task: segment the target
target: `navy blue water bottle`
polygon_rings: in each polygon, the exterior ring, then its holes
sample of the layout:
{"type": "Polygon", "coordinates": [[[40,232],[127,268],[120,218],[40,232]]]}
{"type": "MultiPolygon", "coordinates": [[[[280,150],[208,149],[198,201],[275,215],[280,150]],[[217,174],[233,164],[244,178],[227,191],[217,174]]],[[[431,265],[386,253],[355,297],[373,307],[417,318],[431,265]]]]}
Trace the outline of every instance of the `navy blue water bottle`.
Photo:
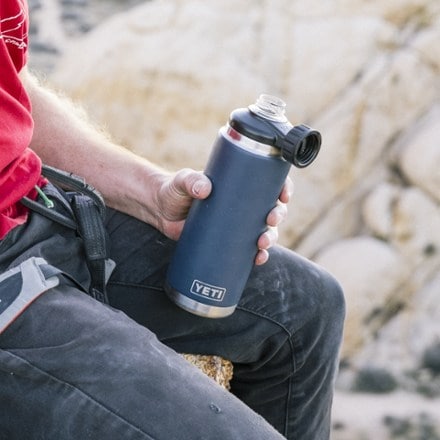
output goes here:
{"type": "Polygon", "coordinates": [[[258,249],[257,244],[258,238],[267,228],[266,217],[276,203],[292,164],[300,168],[307,166],[315,159],[320,149],[321,139],[319,132],[305,125],[293,126],[285,117],[285,104],[281,99],[268,95],[261,95],[255,104],[232,111],[228,124],[221,128],[212,149],[205,171],[212,183],[212,192],[207,199],[194,201],[189,213],[168,270],[165,286],[166,293],[177,305],[196,315],[213,318],[225,317],[233,313],[241,296],[253,266],[258,249]]]}

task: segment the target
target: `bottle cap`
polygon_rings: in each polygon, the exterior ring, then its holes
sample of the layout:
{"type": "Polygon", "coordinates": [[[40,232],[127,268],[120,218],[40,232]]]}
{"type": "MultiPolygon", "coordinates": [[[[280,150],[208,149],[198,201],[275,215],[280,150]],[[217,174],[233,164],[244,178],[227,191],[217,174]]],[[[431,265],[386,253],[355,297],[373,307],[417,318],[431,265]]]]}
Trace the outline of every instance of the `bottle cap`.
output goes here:
{"type": "Polygon", "coordinates": [[[319,152],[321,144],[321,136],[319,132],[303,124],[293,127],[284,138],[281,149],[283,158],[297,167],[302,168],[308,166],[316,157],[319,152]]]}

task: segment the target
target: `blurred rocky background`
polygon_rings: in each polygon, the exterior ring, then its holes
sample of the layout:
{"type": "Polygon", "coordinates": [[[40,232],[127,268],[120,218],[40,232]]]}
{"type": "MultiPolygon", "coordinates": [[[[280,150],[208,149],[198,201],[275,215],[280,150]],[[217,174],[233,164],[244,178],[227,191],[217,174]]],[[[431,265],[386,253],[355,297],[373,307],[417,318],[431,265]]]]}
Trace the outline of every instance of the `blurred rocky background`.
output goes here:
{"type": "Polygon", "coordinates": [[[326,267],[339,279],[345,290],[348,312],[334,407],[333,440],[384,439],[440,440],[440,1],[434,0],[152,0],[29,0],[32,22],[30,64],[44,74],[52,84],[83,104],[94,118],[124,145],[170,168],[189,167],[202,168],[218,130],[233,109],[249,105],[261,93],[272,93],[286,100],[289,120],[307,123],[321,130],[324,142],[318,159],[307,169],[291,171],[296,190],[288,218],[281,230],[280,242],[326,267]]]}

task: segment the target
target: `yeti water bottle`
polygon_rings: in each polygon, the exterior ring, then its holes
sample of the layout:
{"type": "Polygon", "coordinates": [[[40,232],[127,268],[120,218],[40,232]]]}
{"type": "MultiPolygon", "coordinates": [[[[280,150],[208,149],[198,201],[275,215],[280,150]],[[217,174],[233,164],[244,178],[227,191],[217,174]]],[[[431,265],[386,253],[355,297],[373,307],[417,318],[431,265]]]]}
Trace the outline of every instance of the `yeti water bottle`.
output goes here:
{"type": "Polygon", "coordinates": [[[260,235],[266,228],[266,218],[271,209],[275,206],[291,165],[301,168],[309,165],[317,156],[321,142],[321,134],[305,125],[293,126],[285,117],[285,103],[279,98],[262,94],[254,105],[232,111],[228,125],[221,128],[204,172],[212,181],[212,192],[206,200],[194,200],[168,270],[165,288],[169,297],[182,308],[197,315],[213,318],[225,317],[233,313],[240,298],[253,266],[255,257],[258,251],[257,242],[260,235]]]}

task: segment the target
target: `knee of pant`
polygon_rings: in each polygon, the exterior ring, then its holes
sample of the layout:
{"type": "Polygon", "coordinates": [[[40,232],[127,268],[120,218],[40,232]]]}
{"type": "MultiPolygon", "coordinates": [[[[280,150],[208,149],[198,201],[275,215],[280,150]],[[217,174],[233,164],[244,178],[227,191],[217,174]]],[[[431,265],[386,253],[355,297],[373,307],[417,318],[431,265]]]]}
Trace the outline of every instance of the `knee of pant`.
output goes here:
{"type": "Polygon", "coordinates": [[[307,277],[303,278],[299,294],[295,295],[296,302],[293,306],[294,313],[290,317],[290,322],[291,328],[299,332],[305,340],[303,342],[307,345],[319,345],[324,344],[339,345],[342,335],[343,326],[345,315],[345,301],[343,291],[339,283],[332,275],[322,268],[316,265],[312,264],[307,277]]]}
{"type": "Polygon", "coordinates": [[[343,328],[345,316],[345,300],[343,291],[338,281],[329,273],[323,271],[322,278],[322,290],[318,305],[315,311],[315,315],[313,319],[312,325],[315,330],[315,335],[317,344],[326,345],[329,350],[334,351],[338,350],[342,340],[343,328]]]}
{"type": "Polygon", "coordinates": [[[343,290],[339,282],[330,274],[326,273],[324,276],[324,287],[323,289],[325,293],[323,296],[323,307],[325,308],[326,312],[327,319],[331,319],[333,321],[342,325],[345,317],[345,299],[344,295],[343,290]]]}

